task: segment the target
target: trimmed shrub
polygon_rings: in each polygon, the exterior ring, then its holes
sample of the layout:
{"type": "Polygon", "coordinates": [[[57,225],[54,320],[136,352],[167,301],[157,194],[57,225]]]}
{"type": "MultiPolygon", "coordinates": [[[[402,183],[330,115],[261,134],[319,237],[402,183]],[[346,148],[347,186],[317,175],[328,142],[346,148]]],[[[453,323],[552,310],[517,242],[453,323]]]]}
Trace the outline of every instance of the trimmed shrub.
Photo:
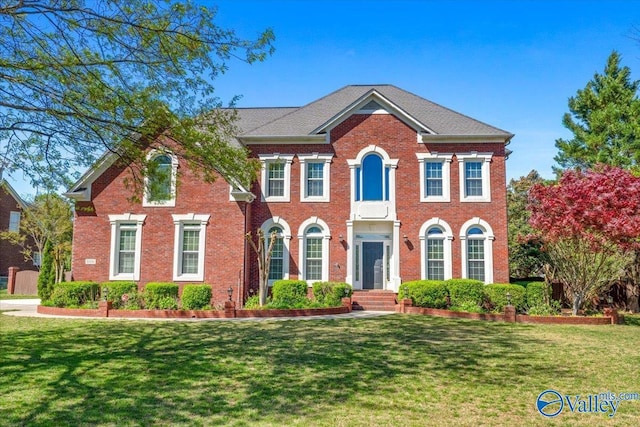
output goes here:
{"type": "Polygon", "coordinates": [[[525,306],[525,288],[519,285],[505,284],[491,284],[485,286],[485,293],[493,306],[495,311],[503,311],[505,306],[507,305],[507,299],[506,294],[510,292],[511,298],[511,302],[517,311],[522,311],[525,306]]]}
{"type": "Polygon", "coordinates": [[[351,285],[341,282],[315,282],[313,285],[313,291],[314,301],[321,306],[332,307],[340,306],[343,297],[350,297],[353,292],[351,285]]]}
{"type": "Polygon", "coordinates": [[[484,291],[485,285],[484,283],[478,280],[468,279],[450,279],[445,282],[449,295],[451,306],[459,307],[460,308],[464,307],[468,308],[474,305],[480,307],[483,301],[485,293],[484,291]]]}
{"type": "Polygon", "coordinates": [[[212,294],[211,286],[207,284],[188,284],[184,286],[181,300],[182,302],[182,308],[188,310],[200,310],[210,306],[212,294]]]}
{"type": "Polygon", "coordinates": [[[525,291],[526,299],[526,306],[529,308],[537,306],[541,306],[545,305],[548,300],[547,285],[543,282],[530,282],[527,286],[525,291]]]}
{"type": "Polygon", "coordinates": [[[138,288],[136,283],[131,281],[115,281],[113,282],[104,282],[100,284],[100,289],[101,297],[104,298],[103,292],[106,287],[107,291],[107,300],[112,302],[114,308],[120,308],[124,306],[124,303],[121,297],[125,294],[130,294],[134,292],[137,292],[138,288]]]}
{"type": "Polygon", "coordinates": [[[162,310],[177,310],[178,308],[178,300],[174,297],[168,296],[164,296],[159,298],[156,302],[156,307],[153,307],[162,310]]]}
{"type": "Polygon", "coordinates": [[[99,294],[99,286],[97,283],[88,281],[76,281],[74,282],[64,282],[56,284],[51,295],[51,300],[54,306],[59,307],[65,307],[76,308],[93,301],[97,301],[99,294]]]}
{"type": "Polygon", "coordinates": [[[293,307],[300,304],[308,301],[307,293],[308,287],[306,281],[300,280],[279,280],[274,282],[272,289],[272,302],[280,308],[283,308],[287,306],[293,307]]]}
{"type": "Polygon", "coordinates": [[[168,305],[173,305],[168,303],[170,297],[175,302],[175,306],[177,309],[177,302],[179,290],[179,286],[177,284],[169,282],[150,282],[145,287],[144,292],[145,306],[149,309],[171,309],[169,308],[162,308],[168,305]]]}
{"type": "Polygon", "coordinates": [[[448,295],[445,283],[441,281],[423,280],[419,280],[417,281],[412,281],[401,284],[398,296],[399,299],[410,298],[415,306],[431,308],[446,308],[448,295]]]}

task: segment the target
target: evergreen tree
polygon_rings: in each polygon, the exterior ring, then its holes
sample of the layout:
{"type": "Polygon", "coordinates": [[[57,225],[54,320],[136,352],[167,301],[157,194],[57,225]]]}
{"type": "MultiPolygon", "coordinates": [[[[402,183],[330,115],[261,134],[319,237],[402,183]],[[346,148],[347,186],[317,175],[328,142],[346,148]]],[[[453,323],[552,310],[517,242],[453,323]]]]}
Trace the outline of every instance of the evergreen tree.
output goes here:
{"type": "Polygon", "coordinates": [[[568,103],[570,112],[563,116],[563,125],[573,133],[573,139],[558,139],[555,144],[559,151],[558,155],[554,158],[560,167],[556,171],[575,168],[588,169],[599,163],[630,169],[639,168],[640,161],[640,102],[637,96],[640,81],[630,79],[630,68],[620,65],[620,55],[614,50],[609,57],[603,74],[595,73],[593,80],[589,81],[584,89],[578,90],[576,95],[570,98],[568,103]]]}
{"type": "Polygon", "coordinates": [[[49,300],[53,291],[55,280],[55,271],[53,249],[52,243],[48,240],[45,244],[41,260],[41,266],[37,284],[38,291],[38,295],[42,301],[49,300]]]}

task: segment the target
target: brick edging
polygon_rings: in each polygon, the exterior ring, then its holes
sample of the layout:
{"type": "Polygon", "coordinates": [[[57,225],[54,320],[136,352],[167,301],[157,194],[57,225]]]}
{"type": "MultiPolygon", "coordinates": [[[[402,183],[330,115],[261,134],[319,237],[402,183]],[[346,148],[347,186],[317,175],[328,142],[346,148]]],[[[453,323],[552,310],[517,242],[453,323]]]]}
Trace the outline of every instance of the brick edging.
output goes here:
{"type": "Polygon", "coordinates": [[[602,317],[534,316],[516,314],[513,306],[506,306],[504,313],[480,313],[460,312],[443,309],[439,309],[419,307],[414,307],[410,299],[400,300],[398,312],[403,313],[417,314],[448,318],[457,318],[478,320],[501,321],[520,323],[545,324],[550,324],[591,325],[605,325],[620,324],[624,323],[623,317],[617,313],[616,309],[606,308],[602,317]]]}
{"type": "Polygon", "coordinates": [[[127,310],[77,309],[53,307],[38,305],[37,312],[41,314],[64,316],[97,317],[130,318],[181,318],[185,319],[192,318],[248,318],[255,317],[259,318],[278,317],[297,317],[342,314],[350,313],[350,307],[345,306],[325,308],[293,309],[286,310],[282,309],[234,310],[234,316],[224,310],[127,310]]]}

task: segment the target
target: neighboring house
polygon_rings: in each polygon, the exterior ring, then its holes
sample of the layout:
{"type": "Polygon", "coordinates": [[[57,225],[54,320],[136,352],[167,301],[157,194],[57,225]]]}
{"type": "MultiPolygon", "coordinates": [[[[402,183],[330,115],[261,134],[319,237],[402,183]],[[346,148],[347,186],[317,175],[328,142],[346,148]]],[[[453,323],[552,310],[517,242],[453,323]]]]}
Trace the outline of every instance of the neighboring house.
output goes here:
{"type": "MultiPolygon", "coordinates": [[[[26,208],[26,204],[6,180],[2,179],[0,182],[0,231],[13,231],[18,232],[22,215],[22,211],[26,208]]],[[[8,240],[0,239],[0,277],[6,277],[8,274],[8,268],[13,266],[18,267],[22,270],[30,270],[37,269],[31,261],[25,261],[24,257],[19,246],[11,244],[8,240]]]]}
{"type": "Polygon", "coordinates": [[[158,154],[155,159],[160,167],[170,172],[164,184],[171,200],[161,203],[146,199],[139,203],[129,203],[123,180],[129,173],[125,167],[116,166],[113,156],[106,156],[66,193],[76,200],[72,273],[76,280],[134,280],[142,284],[151,281],[173,281],[179,283],[211,283],[217,300],[225,298],[228,286],[258,287],[256,260],[243,239],[246,232],[258,229],[278,233],[271,264],[270,279],[292,279],[346,281],[358,289],[384,289],[396,291],[401,282],[419,279],[476,278],[487,283],[508,281],[505,161],[511,134],[458,113],[390,85],[350,85],[299,108],[238,108],[240,134],[237,138],[262,164],[261,175],[250,191],[231,187],[222,179],[207,185],[182,168],[178,189],[173,178],[180,162],[170,155],[158,154]]]}

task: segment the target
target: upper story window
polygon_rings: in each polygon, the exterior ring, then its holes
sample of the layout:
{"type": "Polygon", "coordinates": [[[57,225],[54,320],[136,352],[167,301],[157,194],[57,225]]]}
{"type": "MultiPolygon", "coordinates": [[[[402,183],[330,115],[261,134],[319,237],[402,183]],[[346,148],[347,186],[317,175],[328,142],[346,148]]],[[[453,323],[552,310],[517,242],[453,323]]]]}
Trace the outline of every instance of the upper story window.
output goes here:
{"type": "Polygon", "coordinates": [[[177,281],[204,281],[204,262],[205,248],[206,228],[210,215],[206,214],[200,215],[190,214],[182,215],[172,214],[175,227],[174,240],[174,270],[173,278],[177,281]]]}
{"type": "Polygon", "coordinates": [[[314,153],[310,155],[298,154],[301,169],[300,174],[300,200],[303,202],[326,202],[330,201],[330,167],[333,154],[322,154],[314,153]]]}
{"type": "Polygon", "coordinates": [[[176,175],[178,163],[177,158],[170,153],[153,150],[148,155],[149,164],[148,165],[148,174],[145,178],[145,191],[143,201],[143,206],[162,206],[171,207],[175,206],[176,188],[176,175]]]}
{"type": "Polygon", "coordinates": [[[269,202],[290,202],[290,186],[291,166],[293,159],[293,155],[281,155],[276,153],[272,155],[260,155],[259,157],[262,163],[261,183],[262,193],[262,200],[269,202]]]}
{"type": "Polygon", "coordinates": [[[8,227],[8,231],[13,232],[19,232],[20,222],[21,216],[21,212],[17,211],[10,211],[9,223],[8,227]]]}
{"type": "Polygon", "coordinates": [[[142,233],[142,228],[146,215],[136,215],[127,213],[122,215],[109,215],[109,219],[111,226],[111,242],[109,276],[109,280],[140,280],[140,274],[141,251],[142,233]]]}
{"type": "Polygon", "coordinates": [[[389,201],[389,167],[383,165],[382,158],[378,155],[373,153],[364,157],[361,167],[356,168],[356,201],[389,201]]]}
{"type": "Polygon", "coordinates": [[[491,153],[471,153],[469,154],[456,154],[459,162],[460,176],[460,200],[464,202],[491,202],[490,175],[490,166],[492,155],[491,153]]]}
{"type": "Polygon", "coordinates": [[[450,166],[453,154],[428,153],[416,153],[420,167],[420,200],[423,202],[450,202],[450,166]]]}

